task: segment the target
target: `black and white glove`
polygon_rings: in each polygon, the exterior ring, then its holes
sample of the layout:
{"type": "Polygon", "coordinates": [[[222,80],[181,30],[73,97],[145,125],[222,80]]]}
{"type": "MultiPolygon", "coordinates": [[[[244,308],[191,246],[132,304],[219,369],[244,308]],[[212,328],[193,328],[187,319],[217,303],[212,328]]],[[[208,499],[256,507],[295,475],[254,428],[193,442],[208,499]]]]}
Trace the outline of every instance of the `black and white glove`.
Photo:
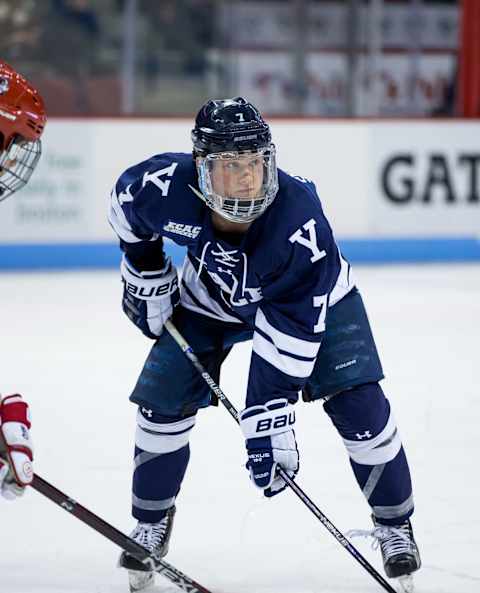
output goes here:
{"type": "Polygon", "coordinates": [[[257,487],[263,490],[266,497],[271,497],[286,489],[286,482],[275,474],[278,464],[292,478],[297,474],[299,467],[299,456],[293,428],[295,421],[295,413],[293,407],[286,398],[272,400],[263,405],[257,405],[246,408],[240,414],[240,425],[246,440],[246,445],[248,456],[247,468],[250,473],[250,478],[257,487]]]}
{"type": "Polygon", "coordinates": [[[140,272],[132,265],[124,254],[121,265],[121,272],[124,289],[122,303],[123,310],[128,317],[147,337],[155,339],[159,337],[162,332],[165,321],[171,317],[174,308],[179,302],[180,298],[177,272],[170,259],[166,258],[165,265],[161,270],[140,272]]]}

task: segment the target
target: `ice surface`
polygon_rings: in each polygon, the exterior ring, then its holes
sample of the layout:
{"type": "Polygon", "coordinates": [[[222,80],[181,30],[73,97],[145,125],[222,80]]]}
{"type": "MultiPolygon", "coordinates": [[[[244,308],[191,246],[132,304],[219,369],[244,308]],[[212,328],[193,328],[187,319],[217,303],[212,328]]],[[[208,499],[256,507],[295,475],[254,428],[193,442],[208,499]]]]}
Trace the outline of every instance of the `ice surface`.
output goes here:
{"type": "MultiPolygon", "coordinates": [[[[414,525],[424,564],[417,578],[417,593],[477,593],[480,589],[479,553],[480,545],[478,433],[480,424],[479,343],[480,317],[480,265],[361,267],[356,269],[387,375],[382,385],[392,402],[413,472],[416,506],[414,525]]],[[[126,533],[134,526],[129,514],[131,458],[136,409],[127,400],[151,344],[125,318],[120,308],[121,286],[116,272],[0,274],[0,387],[3,393],[19,391],[30,401],[33,412],[36,472],[126,533]]],[[[202,411],[192,436],[192,460],[178,503],[177,519],[168,560],[215,593],[374,593],[382,590],[296,498],[291,491],[269,501],[261,499],[247,479],[240,433],[228,413],[221,408],[202,411]]],[[[118,551],[114,545],[32,490],[20,502],[0,502],[0,593],[126,593],[126,577],[115,567],[118,551]]],[[[297,481],[339,529],[370,528],[369,510],[354,481],[343,445],[318,403],[298,406],[297,434],[301,453],[301,471],[297,481]]],[[[237,347],[224,365],[222,388],[239,408],[242,404],[250,346],[237,347]]],[[[365,539],[353,542],[380,571],[380,553],[372,550],[365,539]]],[[[172,593],[175,589],[167,583],[151,591],[172,593]]]]}

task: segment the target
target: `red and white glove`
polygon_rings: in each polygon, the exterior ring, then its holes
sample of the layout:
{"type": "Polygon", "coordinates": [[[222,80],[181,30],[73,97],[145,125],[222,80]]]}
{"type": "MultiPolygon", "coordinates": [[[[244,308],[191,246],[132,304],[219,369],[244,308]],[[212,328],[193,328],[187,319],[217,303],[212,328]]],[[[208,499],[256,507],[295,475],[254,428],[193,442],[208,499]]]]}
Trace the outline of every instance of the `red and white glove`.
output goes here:
{"type": "Polygon", "coordinates": [[[7,499],[11,500],[23,494],[25,487],[31,483],[34,475],[32,466],[33,456],[33,447],[29,431],[31,424],[28,404],[24,401],[20,395],[16,394],[5,397],[0,403],[0,493],[7,499]]]}

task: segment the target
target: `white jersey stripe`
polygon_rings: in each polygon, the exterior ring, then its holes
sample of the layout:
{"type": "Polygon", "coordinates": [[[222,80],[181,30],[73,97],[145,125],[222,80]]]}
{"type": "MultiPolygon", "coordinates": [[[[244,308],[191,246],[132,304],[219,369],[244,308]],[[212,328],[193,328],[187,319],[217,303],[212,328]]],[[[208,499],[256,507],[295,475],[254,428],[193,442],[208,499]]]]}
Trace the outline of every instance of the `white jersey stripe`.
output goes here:
{"type": "Polygon", "coordinates": [[[354,288],[355,283],[352,274],[349,263],[344,258],[339,250],[339,253],[341,268],[335,285],[329,296],[329,307],[333,306],[354,288]]]}
{"type": "Polygon", "coordinates": [[[278,349],[287,352],[303,357],[312,358],[316,357],[320,346],[320,342],[312,342],[291,336],[278,330],[269,323],[260,307],[258,309],[256,315],[255,324],[257,328],[270,337],[273,342],[278,349]]]}
{"type": "Polygon", "coordinates": [[[127,219],[120,205],[115,189],[113,189],[111,193],[111,198],[108,215],[108,219],[114,230],[121,239],[129,243],[136,243],[141,241],[133,232],[132,228],[127,219]]]}
{"type": "Polygon", "coordinates": [[[286,374],[293,377],[300,378],[308,378],[311,374],[314,368],[315,360],[309,361],[304,361],[293,358],[285,354],[280,353],[274,344],[265,338],[259,333],[255,331],[253,339],[253,351],[259,356],[276,368],[286,374]]]}

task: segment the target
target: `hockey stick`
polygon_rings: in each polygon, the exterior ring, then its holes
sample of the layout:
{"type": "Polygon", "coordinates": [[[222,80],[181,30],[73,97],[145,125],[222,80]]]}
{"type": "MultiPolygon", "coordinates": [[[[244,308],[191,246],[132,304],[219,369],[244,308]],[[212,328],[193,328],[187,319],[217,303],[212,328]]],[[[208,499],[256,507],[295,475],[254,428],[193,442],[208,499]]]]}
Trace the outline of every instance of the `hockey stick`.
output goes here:
{"type": "MultiPolygon", "coordinates": [[[[319,519],[322,524],[335,538],[355,559],[384,589],[390,593],[397,593],[394,589],[335,526],[285,471],[280,467],[278,467],[277,473],[287,484],[291,489],[315,516],[319,519]]],[[[165,327],[169,333],[199,373],[233,418],[239,425],[239,417],[238,412],[235,407],[229,400],[219,386],[212,378],[203,366],[189,345],[170,320],[165,321],[165,327]]]]}
{"type": "MultiPolygon", "coordinates": [[[[145,563],[158,573],[187,593],[212,593],[170,564],[165,561],[151,556],[148,550],[77,502],[36,474],[30,486],[68,512],[140,561],[145,563]]],[[[6,452],[6,446],[2,435],[0,432],[0,453],[6,452]]]]}
{"type": "Polygon", "coordinates": [[[150,555],[149,551],[129,537],[62,492],[35,473],[31,487],[40,493],[105,537],[136,558],[150,566],[154,571],[163,576],[187,593],[212,593],[173,566],[162,559],[158,559],[150,555]]]}

